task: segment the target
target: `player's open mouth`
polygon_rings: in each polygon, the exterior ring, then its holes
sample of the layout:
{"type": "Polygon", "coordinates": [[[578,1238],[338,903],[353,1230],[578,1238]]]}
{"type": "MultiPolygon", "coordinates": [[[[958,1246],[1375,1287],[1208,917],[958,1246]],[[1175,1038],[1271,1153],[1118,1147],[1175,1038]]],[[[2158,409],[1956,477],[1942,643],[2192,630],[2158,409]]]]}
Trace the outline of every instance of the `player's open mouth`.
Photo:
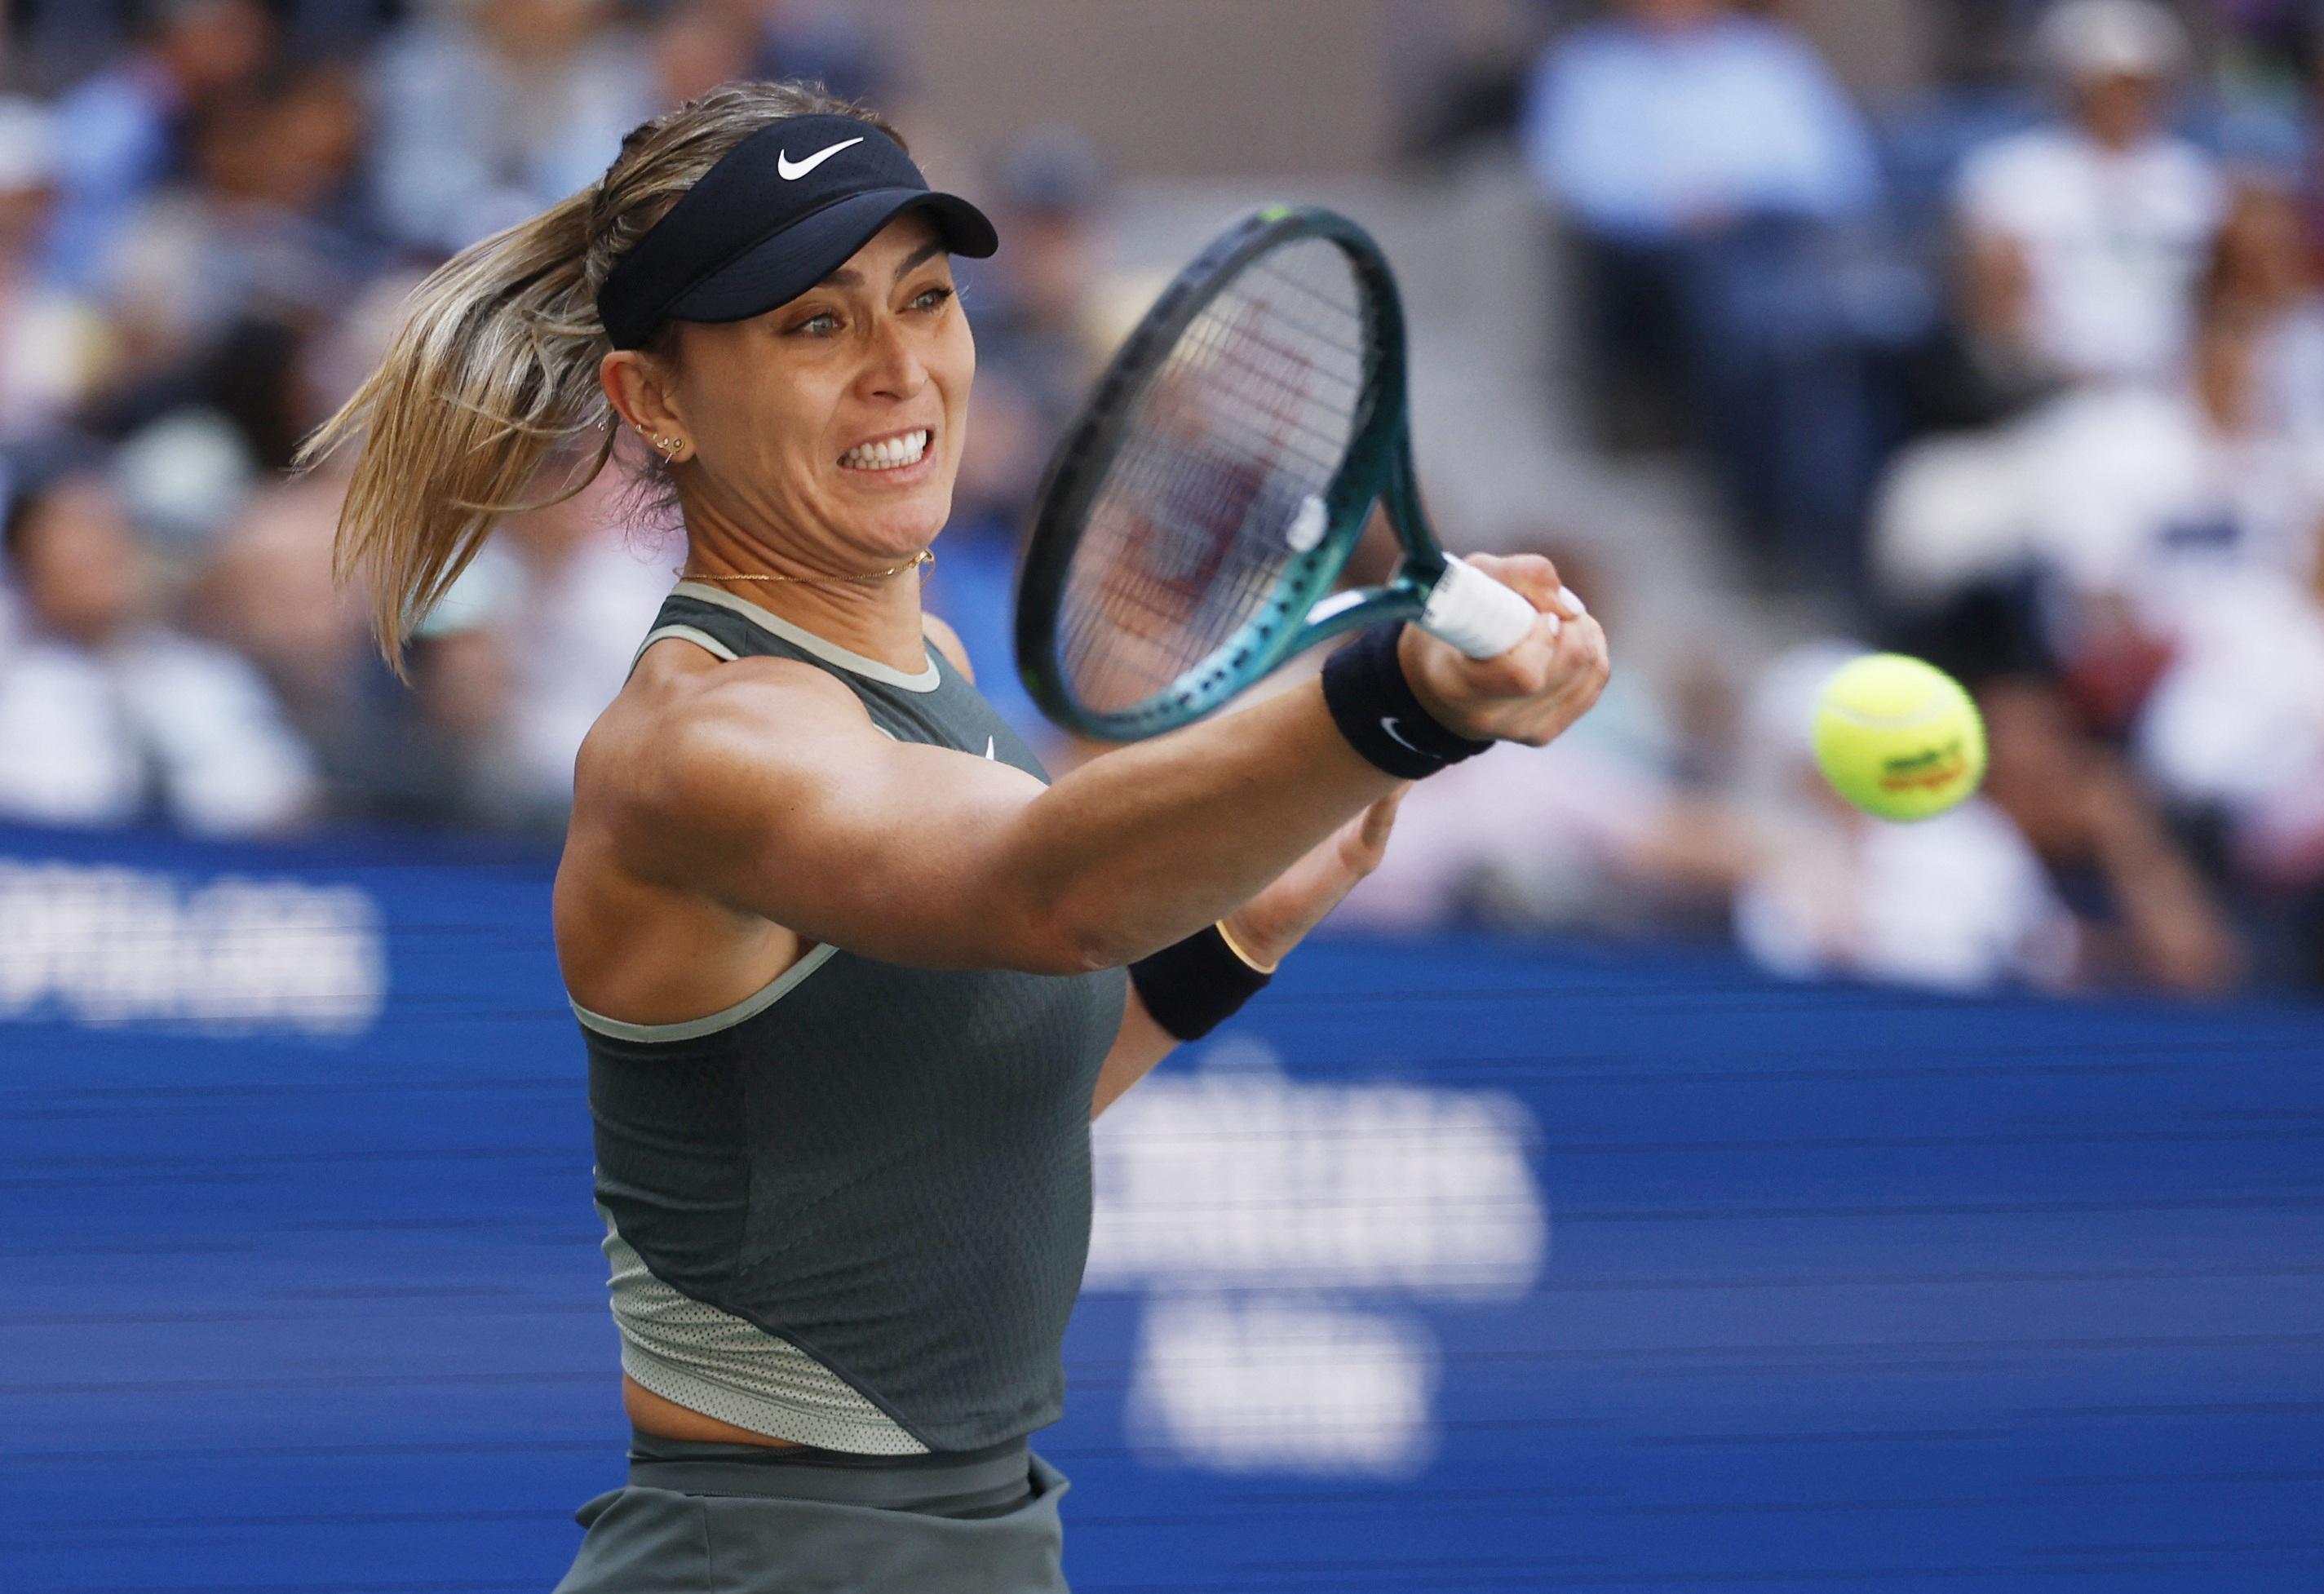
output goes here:
{"type": "Polygon", "coordinates": [[[868,471],[888,471],[904,468],[918,464],[924,457],[934,433],[927,428],[902,432],[857,446],[842,456],[838,462],[843,469],[868,471]]]}

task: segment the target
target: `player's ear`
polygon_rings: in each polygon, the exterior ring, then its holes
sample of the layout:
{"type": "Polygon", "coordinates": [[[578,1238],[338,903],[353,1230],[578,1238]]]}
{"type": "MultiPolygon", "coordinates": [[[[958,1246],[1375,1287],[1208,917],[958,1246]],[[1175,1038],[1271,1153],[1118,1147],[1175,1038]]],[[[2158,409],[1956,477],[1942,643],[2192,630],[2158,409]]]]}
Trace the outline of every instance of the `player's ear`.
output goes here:
{"type": "Polygon", "coordinates": [[[668,362],[642,350],[614,350],[604,356],[599,368],[600,382],[608,400],[623,422],[650,439],[685,436],[685,423],[676,399],[674,373],[668,362]]]}

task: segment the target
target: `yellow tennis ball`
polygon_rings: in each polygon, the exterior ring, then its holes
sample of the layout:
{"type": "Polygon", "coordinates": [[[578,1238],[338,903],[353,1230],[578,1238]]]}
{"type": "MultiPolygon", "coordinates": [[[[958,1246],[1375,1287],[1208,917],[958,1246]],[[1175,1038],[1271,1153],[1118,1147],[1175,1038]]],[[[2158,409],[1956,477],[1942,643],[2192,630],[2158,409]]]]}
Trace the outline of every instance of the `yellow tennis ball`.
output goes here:
{"type": "Polygon", "coordinates": [[[1972,698],[1955,679],[1922,660],[1897,654],[1871,654],[1854,660],[1832,675],[1821,694],[1814,726],[1814,751],[1822,772],[1842,797],[1868,812],[1891,820],[1919,820],[1955,806],[1977,788],[1986,769],[1987,746],[1984,727],[1972,698]]]}

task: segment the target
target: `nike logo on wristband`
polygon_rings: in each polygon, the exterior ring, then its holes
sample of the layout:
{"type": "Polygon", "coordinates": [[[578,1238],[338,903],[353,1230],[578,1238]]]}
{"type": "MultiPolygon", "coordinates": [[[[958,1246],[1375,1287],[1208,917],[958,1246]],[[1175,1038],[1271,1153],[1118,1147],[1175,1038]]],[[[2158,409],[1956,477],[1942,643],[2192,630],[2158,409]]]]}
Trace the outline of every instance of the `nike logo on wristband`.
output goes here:
{"type": "Polygon", "coordinates": [[[1418,755],[1443,762],[1441,757],[1409,742],[1397,729],[1397,716],[1383,716],[1379,722],[1382,731],[1397,743],[1418,755]]]}
{"type": "Polygon", "coordinates": [[[786,152],[779,152],[778,167],[779,177],[786,180],[796,180],[805,176],[835,154],[864,141],[859,136],[830,146],[797,163],[791,162],[786,152]]]}

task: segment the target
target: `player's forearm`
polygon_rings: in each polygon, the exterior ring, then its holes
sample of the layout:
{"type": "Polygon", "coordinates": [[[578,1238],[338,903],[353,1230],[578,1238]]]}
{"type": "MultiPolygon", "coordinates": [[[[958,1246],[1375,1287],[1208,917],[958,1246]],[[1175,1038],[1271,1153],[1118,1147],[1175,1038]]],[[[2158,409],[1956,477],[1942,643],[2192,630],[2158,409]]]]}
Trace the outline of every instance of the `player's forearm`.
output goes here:
{"type": "Polygon", "coordinates": [[[1359,755],[1333,724],[1318,684],[1310,681],[1240,712],[1099,758],[1064,778],[1030,806],[1023,817],[1036,896],[1091,966],[1121,965],[1177,940],[1231,912],[1364,807],[1392,792],[1399,783],[1359,755]]]}

